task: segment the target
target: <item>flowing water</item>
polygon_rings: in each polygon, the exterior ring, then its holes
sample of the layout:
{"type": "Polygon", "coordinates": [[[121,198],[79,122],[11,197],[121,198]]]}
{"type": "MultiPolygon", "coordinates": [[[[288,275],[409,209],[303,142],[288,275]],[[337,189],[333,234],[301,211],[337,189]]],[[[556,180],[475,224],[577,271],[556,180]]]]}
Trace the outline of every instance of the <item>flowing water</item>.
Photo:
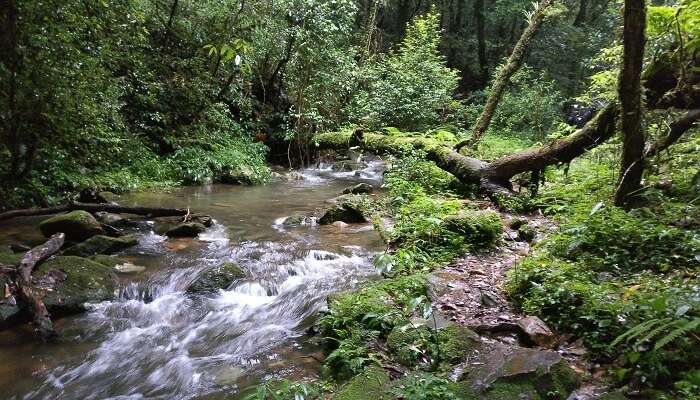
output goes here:
{"type": "MultiPolygon", "coordinates": [[[[299,212],[309,212],[323,206],[349,184],[360,181],[378,184],[381,176],[381,164],[371,162],[369,167],[363,171],[337,173],[326,170],[303,171],[304,180],[274,182],[266,186],[250,187],[215,185],[126,195],[117,200],[125,205],[188,207],[197,212],[211,215],[217,222],[197,239],[168,239],[155,233],[157,223],[144,220],[139,231],[139,245],[120,255],[138,265],[147,266],[146,271],[136,275],[122,276],[118,300],[91,305],[88,313],[55,321],[61,335],[56,343],[42,344],[26,326],[0,331],[0,399],[237,399],[242,389],[271,378],[301,378],[318,373],[320,351],[306,335],[330,293],[350,288],[377,275],[370,262],[373,254],[381,249],[381,241],[370,225],[282,227],[281,218],[299,212]],[[224,261],[232,261],[243,267],[248,277],[211,296],[193,296],[183,293],[186,287],[201,271],[224,261]]],[[[37,242],[42,240],[36,229],[39,218],[10,221],[0,226],[1,242],[37,242]]]]}

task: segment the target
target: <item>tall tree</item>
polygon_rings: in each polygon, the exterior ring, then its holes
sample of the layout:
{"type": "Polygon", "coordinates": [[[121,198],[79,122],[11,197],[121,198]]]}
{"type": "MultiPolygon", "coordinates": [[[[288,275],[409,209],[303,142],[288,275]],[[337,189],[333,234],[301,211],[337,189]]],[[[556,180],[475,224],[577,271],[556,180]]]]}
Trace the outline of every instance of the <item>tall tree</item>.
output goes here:
{"type": "Polygon", "coordinates": [[[484,17],[484,0],[476,0],[474,3],[474,16],[476,23],[478,50],[478,57],[481,79],[485,86],[488,79],[488,70],[486,54],[485,24],[484,17]]]}
{"type": "Polygon", "coordinates": [[[628,205],[633,195],[640,190],[642,177],[644,169],[644,154],[645,138],[642,125],[641,84],[641,77],[645,43],[646,7],[646,0],[625,0],[624,8],[623,51],[623,61],[618,84],[618,94],[620,102],[621,122],[623,138],[623,145],[620,176],[615,193],[615,204],[619,206],[628,205]]]}
{"type": "Polygon", "coordinates": [[[533,39],[540,28],[545,18],[547,9],[554,3],[554,0],[545,0],[536,4],[535,9],[532,14],[529,14],[529,24],[522,34],[505,65],[500,69],[492,87],[484,109],[475,125],[470,139],[460,142],[456,147],[457,151],[466,145],[472,146],[478,142],[488,128],[501,98],[512,76],[519,70],[522,65],[529,47],[533,39]]]}

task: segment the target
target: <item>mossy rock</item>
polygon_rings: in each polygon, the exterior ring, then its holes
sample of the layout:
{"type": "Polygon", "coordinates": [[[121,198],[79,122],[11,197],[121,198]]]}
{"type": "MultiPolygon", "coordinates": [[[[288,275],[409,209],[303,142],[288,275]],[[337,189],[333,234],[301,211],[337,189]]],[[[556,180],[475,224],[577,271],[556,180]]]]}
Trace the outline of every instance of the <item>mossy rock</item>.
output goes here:
{"type": "Polygon", "coordinates": [[[198,294],[212,292],[226,289],[237,280],[245,278],[246,274],[241,267],[234,263],[229,262],[225,262],[217,266],[206,270],[187,288],[187,293],[194,293],[198,294]]]}
{"type": "Polygon", "coordinates": [[[134,246],[138,244],[138,242],[135,236],[131,235],[120,237],[111,237],[102,235],[98,235],[92,237],[81,243],[70,247],[63,252],[64,255],[67,255],[83,257],[89,257],[97,254],[110,255],[134,246]]]}
{"type": "Polygon", "coordinates": [[[84,311],[84,303],[91,303],[114,299],[117,283],[117,278],[110,268],[104,265],[88,259],[74,256],[58,256],[38,266],[34,274],[34,278],[40,287],[48,287],[52,289],[46,292],[44,303],[52,314],[64,315],[84,311]]]}
{"type": "Polygon", "coordinates": [[[255,181],[256,175],[254,171],[245,165],[241,165],[233,168],[229,167],[225,168],[220,172],[216,176],[214,180],[219,183],[229,184],[236,185],[250,185],[255,181]]]}
{"type": "Polygon", "coordinates": [[[359,184],[346,188],[343,191],[344,194],[367,194],[372,193],[374,189],[372,185],[365,183],[359,183],[359,184]]]}
{"type": "Polygon", "coordinates": [[[104,231],[97,220],[88,212],[80,210],[76,210],[65,214],[55,216],[41,222],[39,227],[43,235],[47,237],[59,232],[65,233],[66,237],[66,241],[79,242],[86,240],[93,236],[97,235],[104,234],[104,231]]]}
{"type": "Polygon", "coordinates": [[[335,205],[324,211],[318,222],[321,225],[328,225],[338,221],[349,223],[360,223],[367,222],[372,213],[370,203],[366,196],[356,195],[343,195],[331,200],[335,205]]]}
{"type": "Polygon", "coordinates": [[[207,229],[204,224],[197,222],[189,222],[180,224],[170,229],[166,232],[166,236],[174,238],[183,237],[196,237],[207,229]]]}
{"type": "Polygon", "coordinates": [[[482,210],[477,211],[463,211],[447,217],[443,222],[446,228],[454,232],[464,235],[468,243],[475,245],[489,245],[494,243],[502,236],[503,226],[500,215],[496,211],[482,210]]]}
{"type": "Polygon", "coordinates": [[[118,214],[106,212],[96,212],[94,215],[97,220],[101,223],[113,226],[119,226],[127,223],[127,220],[125,218],[118,214]]]}
{"type": "Polygon", "coordinates": [[[384,388],[390,380],[389,375],[382,369],[378,367],[368,367],[361,373],[353,378],[340,388],[333,397],[333,400],[380,400],[385,399],[387,400],[395,398],[391,395],[384,393],[384,388]]]}
{"type": "Polygon", "coordinates": [[[135,265],[129,261],[121,258],[112,256],[104,255],[96,255],[89,258],[92,260],[106,266],[110,268],[115,272],[124,274],[135,273],[139,273],[145,271],[146,267],[135,265]]]}
{"type": "Polygon", "coordinates": [[[551,400],[565,400],[578,385],[578,376],[558,353],[553,351],[496,345],[493,349],[484,348],[473,354],[479,358],[479,362],[473,363],[468,373],[463,393],[471,392],[478,394],[481,398],[491,400],[503,400],[512,398],[513,393],[524,393],[532,400],[546,399],[551,400]]]}

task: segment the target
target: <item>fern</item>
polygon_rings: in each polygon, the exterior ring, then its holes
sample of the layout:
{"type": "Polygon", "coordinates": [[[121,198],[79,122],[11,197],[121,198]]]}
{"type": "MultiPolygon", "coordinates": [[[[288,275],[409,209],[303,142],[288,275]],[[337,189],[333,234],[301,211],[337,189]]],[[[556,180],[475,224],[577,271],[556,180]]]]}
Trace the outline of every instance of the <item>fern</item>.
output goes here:
{"type": "Polygon", "coordinates": [[[612,342],[611,346],[614,347],[623,342],[630,343],[628,342],[635,341],[633,345],[635,347],[647,341],[655,341],[654,351],[660,350],[669,344],[683,336],[687,335],[700,328],[700,318],[695,318],[691,319],[687,318],[674,319],[670,318],[658,318],[645,321],[633,327],[618,337],[612,342]]]}

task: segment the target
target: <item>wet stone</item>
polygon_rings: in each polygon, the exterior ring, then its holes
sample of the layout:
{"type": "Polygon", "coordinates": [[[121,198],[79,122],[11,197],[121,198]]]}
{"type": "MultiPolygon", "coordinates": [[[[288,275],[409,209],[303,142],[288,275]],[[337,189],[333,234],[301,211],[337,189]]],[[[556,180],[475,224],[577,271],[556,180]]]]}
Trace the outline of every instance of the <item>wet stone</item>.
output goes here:
{"type": "Polygon", "coordinates": [[[533,316],[529,316],[519,320],[515,323],[529,339],[533,343],[541,347],[550,348],[554,346],[556,342],[556,338],[554,334],[550,329],[540,318],[533,316]]]}
{"type": "Polygon", "coordinates": [[[374,189],[372,185],[365,183],[359,183],[359,184],[346,188],[343,191],[344,194],[367,194],[372,193],[374,189]]]}
{"type": "Polygon", "coordinates": [[[206,230],[206,228],[204,224],[197,222],[192,222],[190,223],[183,223],[176,226],[170,229],[166,232],[166,236],[171,237],[197,237],[198,235],[206,230]]]}

